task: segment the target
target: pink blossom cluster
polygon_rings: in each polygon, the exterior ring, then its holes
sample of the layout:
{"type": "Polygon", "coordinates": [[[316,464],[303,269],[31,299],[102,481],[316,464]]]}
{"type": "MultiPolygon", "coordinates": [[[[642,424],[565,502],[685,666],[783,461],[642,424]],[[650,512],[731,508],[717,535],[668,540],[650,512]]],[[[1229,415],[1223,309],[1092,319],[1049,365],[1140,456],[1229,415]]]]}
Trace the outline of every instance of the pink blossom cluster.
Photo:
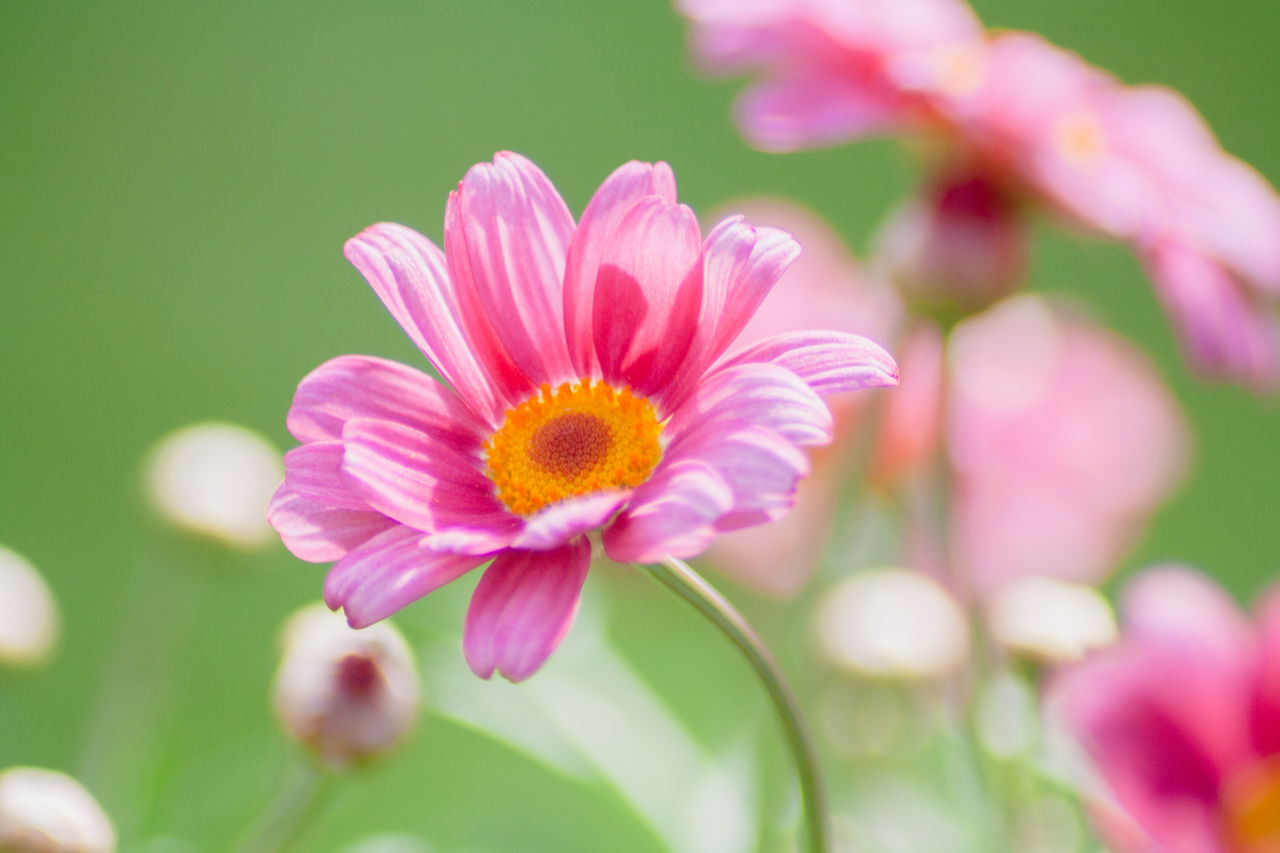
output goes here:
{"type": "Polygon", "coordinates": [[[1280,379],[1280,331],[1274,305],[1280,294],[1280,196],[1255,170],[1224,152],[1203,119],[1182,95],[1159,85],[1130,86],[1035,34],[1015,31],[987,32],[962,0],[678,0],[679,9],[692,20],[691,49],[704,68],[720,74],[760,73],[738,102],[737,121],[747,139],[764,150],[787,151],[889,134],[923,141],[931,172],[920,202],[926,263],[906,277],[923,295],[972,307],[1003,294],[1019,283],[1024,246],[1019,221],[1030,204],[1102,235],[1126,241],[1140,259],[1194,366],[1204,375],[1270,390],[1280,379]],[[953,271],[949,277],[936,274],[939,263],[953,271]]]}

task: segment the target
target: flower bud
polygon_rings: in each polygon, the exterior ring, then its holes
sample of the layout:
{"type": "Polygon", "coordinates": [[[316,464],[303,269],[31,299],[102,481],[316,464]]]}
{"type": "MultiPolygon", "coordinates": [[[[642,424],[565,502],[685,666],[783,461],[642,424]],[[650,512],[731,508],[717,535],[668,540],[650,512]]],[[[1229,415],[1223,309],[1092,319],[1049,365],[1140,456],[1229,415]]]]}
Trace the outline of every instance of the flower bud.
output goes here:
{"type": "Polygon", "coordinates": [[[975,313],[1017,289],[1024,281],[1027,262],[1027,235],[1012,201],[988,177],[963,172],[938,182],[923,195],[907,203],[892,218],[880,235],[880,251],[889,275],[909,303],[920,313],[949,320],[975,313]]]}
{"type": "Polygon", "coordinates": [[[232,424],[208,422],[182,428],[162,438],[150,454],[146,467],[145,477],[150,499],[162,517],[180,529],[216,539],[232,547],[244,549],[261,548],[274,541],[274,534],[265,518],[267,504],[283,477],[280,452],[256,432],[232,424]]]}
{"type": "Polygon", "coordinates": [[[19,665],[32,665],[41,663],[48,657],[55,645],[59,634],[59,619],[55,600],[48,586],[38,572],[23,557],[0,546],[0,663],[19,665]]]}
{"type": "Polygon", "coordinates": [[[298,611],[285,623],[283,653],[274,684],[274,709],[285,731],[329,763],[340,766],[373,757],[394,745],[410,729],[418,713],[420,688],[414,656],[400,632],[386,620],[359,630],[349,628],[344,618],[315,603],[298,611]]]}
{"type": "Polygon", "coordinates": [[[96,801],[78,782],[61,773],[32,767],[14,767],[0,773],[0,849],[6,853],[113,853],[116,847],[115,832],[109,820],[96,801]]]}
{"type": "Polygon", "coordinates": [[[864,674],[909,679],[925,679],[945,675],[956,669],[966,657],[969,644],[966,620],[958,605],[941,585],[920,573],[899,569],[885,568],[858,572],[828,592],[819,609],[817,624],[822,651],[833,664],[864,674]]]}
{"type": "Polygon", "coordinates": [[[1045,663],[1064,663],[1081,659],[1087,652],[1110,645],[1117,637],[1115,618],[1109,603],[1092,587],[1045,577],[1024,577],[1004,585],[990,602],[987,615],[992,633],[996,640],[1014,652],[1045,663]]]}

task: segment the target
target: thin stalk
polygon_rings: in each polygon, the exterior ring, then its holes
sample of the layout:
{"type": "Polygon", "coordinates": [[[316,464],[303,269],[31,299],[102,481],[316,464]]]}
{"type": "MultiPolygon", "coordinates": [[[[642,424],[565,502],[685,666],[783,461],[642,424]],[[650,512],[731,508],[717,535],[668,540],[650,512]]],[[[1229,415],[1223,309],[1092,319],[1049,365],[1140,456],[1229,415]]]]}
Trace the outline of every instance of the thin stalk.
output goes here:
{"type": "Polygon", "coordinates": [[[312,761],[300,761],[286,780],[275,800],[244,842],[237,847],[238,853],[281,853],[293,849],[302,834],[312,824],[335,782],[335,772],[316,766],[312,761]]]}
{"type": "Polygon", "coordinates": [[[760,680],[778,715],[796,771],[803,802],[809,849],[813,853],[827,853],[829,846],[826,799],[812,742],[795,699],[784,679],[780,669],[767,648],[737,609],[682,560],[668,556],[659,564],[641,566],[647,573],[694,607],[724,634],[742,653],[760,680]]]}

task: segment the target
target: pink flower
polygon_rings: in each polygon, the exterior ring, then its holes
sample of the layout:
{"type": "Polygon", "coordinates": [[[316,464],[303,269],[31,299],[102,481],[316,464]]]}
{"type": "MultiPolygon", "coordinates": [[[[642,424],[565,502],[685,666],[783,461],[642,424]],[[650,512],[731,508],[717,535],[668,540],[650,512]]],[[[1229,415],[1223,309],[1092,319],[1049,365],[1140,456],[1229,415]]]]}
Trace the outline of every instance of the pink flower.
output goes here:
{"type": "Polygon", "coordinates": [[[626,163],[602,184],[577,224],[545,175],[522,156],[503,153],[469,171],[446,206],[444,251],[405,226],[379,223],[347,242],[346,254],[443,378],[443,383],[408,367],[369,356],[341,356],[314,370],[299,386],[287,423],[301,445],[285,455],[286,480],[272,501],[268,517],[294,555],[313,562],[337,561],[326,580],[325,601],[357,627],[371,624],[484,563],[489,563],[472,598],[464,630],[465,657],[476,674],[522,680],[540,667],[570,626],[593,551],[588,535],[600,529],[604,552],[620,562],[698,555],[719,532],[773,520],[785,513],[809,464],[800,447],[828,442],[832,416],[818,395],[894,383],[896,367],[883,349],[861,337],[841,332],[803,332],[771,338],[726,358],[722,356],[800,249],[786,233],[726,218],[703,239],[692,211],[676,202],[673,175],[665,164],[626,163]]]}
{"type": "Polygon", "coordinates": [[[902,84],[895,67],[903,58],[920,55],[963,57],[964,47],[982,38],[981,26],[966,4],[954,0],[676,0],[679,10],[692,20],[691,50],[703,66],[716,73],[733,74],[760,67],[764,79],[745,92],[737,107],[738,124],[751,142],[764,150],[785,151],[837,143],[888,133],[928,121],[932,110],[927,96],[902,84]]]}
{"type": "Polygon", "coordinates": [[[1127,629],[1122,643],[1068,671],[1052,686],[1052,701],[1071,730],[1080,738],[1123,814],[1115,815],[1100,807],[1098,817],[1115,850],[1172,853],[1266,853],[1280,849],[1280,588],[1263,596],[1252,626],[1229,597],[1206,577],[1182,567],[1166,567],[1147,571],[1128,587],[1124,600],[1127,629]]]}
{"type": "Polygon", "coordinates": [[[949,343],[948,450],[955,480],[950,557],[978,594],[986,595],[1017,576],[1038,575],[1089,583],[1101,581],[1140,533],[1142,524],[1179,482],[1186,463],[1189,435],[1179,408],[1145,357],[1116,335],[1034,297],[1022,295],[960,324],[949,343]]]}
{"type": "Polygon", "coordinates": [[[1201,374],[1267,391],[1280,384],[1280,326],[1274,305],[1280,297],[1280,196],[1259,174],[1224,152],[1201,117],[1182,96],[1159,86],[1126,87],[1109,74],[1034,34],[1012,31],[987,37],[967,6],[957,0],[832,0],[680,0],[679,7],[693,21],[692,50],[710,70],[728,74],[761,68],[763,79],[747,90],[739,106],[739,123],[748,139],[765,150],[796,150],[889,132],[925,140],[931,186],[949,186],[957,179],[987,189],[991,215],[960,220],[973,251],[956,251],[942,205],[929,203],[895,244],[895,265],[913,296],[953,290],[956,302],[973,311],[1016,283],[1026,239],[1014,220],[1029,201],[1100,234],[1128,242],[1142,261],[1193,365],[1201,374]],[[1000,287],[974,290],[974,270],[983,267],[1005,277],[1000,287]]]}

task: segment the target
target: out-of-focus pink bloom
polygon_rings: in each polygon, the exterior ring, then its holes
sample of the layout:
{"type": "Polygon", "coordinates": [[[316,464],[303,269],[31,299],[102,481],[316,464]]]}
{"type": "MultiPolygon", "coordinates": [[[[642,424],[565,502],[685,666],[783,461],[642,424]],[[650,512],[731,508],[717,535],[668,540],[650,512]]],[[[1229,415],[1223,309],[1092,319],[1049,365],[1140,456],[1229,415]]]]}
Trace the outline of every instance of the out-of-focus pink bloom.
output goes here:
{"type": "Polygon", "coordinates": [[[1021,254],[1017,228],[1009,225],[1020,201],[1031,201],[1101,234],[1129,242],[1143,262],[1184,343],[1189,360],[1204,375],[1267,390],[1280,383],[1280,326],[1274,305],[1280,296],[1280,196],[1259,174],[1224,152],[1201,117],[1182,96],[1158,86],[1126,87],[1109,74],[1034,34],[1012,31],[986,36],[966,5],[956,0],[813,2],[809,0],[683,0],[677,4],[693,22],[693,50],[710,69],[728,74],[762,68],[763,78],[744,94],[738,117],[745,136],[765,150],[791,150],[888,132],[929,139],[931,186],[946,186],[957,171],[991,189],[1004,217],[969,218],[970,236],[958,243],[983,249],[947,252],[948,241],[932,240],[928,215],[918,214],[896,249],[918,247],[927,277],[901,263],[909,293],[925,282],[954,287],[959,303],[971,302],[971,272],[985,262],[991,270],[1021,254]]]}
{"type": "Polygon", "coordinates": [[[880,346],[848,332],[799,332],[773,337],[721,359],[800,248],[789,235],[729,217],[703,238],[692,211],[676,203],[674,178],[666,164],[626,163],[602,184],[577,224],[547,177],[523,157],[505,152],[469,171],[445,208],[445,251],[408,227],[377,224],[346,243],[346,254],[449,385],[391,361],[356,355],[333,359],[301,381],[287,424],[302,445],[285,455],[286,480],[271,503],[269,518],[295,556],[315,562],[337,561],[326,580],[325,601],[357,627],[370,624],[482,564],[491,561],[472,598],[463,636],[467,662],[480,677],[526,678],[539,668],[569,629],[591,558],[590,532],[600,530],[605,553],[622,563],[698,555],[721,532],[771,521],[784,514],[810,464],[800,448],[830,441],[833,417],[819,395],[895,383],[896,365],[880,346]]]}
{"type": "Polygon", "coordinates": [[[929,99],[895,80],[894,64],[900,56],[925,52],[951,55],[983,37],[980,24],[967,5],[957,0],[748,0],[676,0],[679,10],[692,20],[691,50],[702,65],[714,73],[733,74],[759,68],[764,78],[746,91],[737,105],[737,119],[744,134],[760,149],[782,151],[832,144],[900,130],[930,119],[929,99]]]}
{"type": "MultiPolygon", "coordinates": [[[[722,213],[739,215],[792,233],[804,251],[782,277],[741,333],[736,346],[740,348],[782,334],[817,327],[864,335],[876,341],[888,341],[902,317],[902,306],[893,290],[862,269],[843,242],[819,216],[793,203],[770,199],[748,199],[725,206],[722,213]]],[[[719,570],[756,591],[779,597],[793,596],[813,574],[828,543],[841,490],[852,465],[852,433],[865,424],[860,405],[871,397],[845,394],[828,399],[835,417],[836,439],[830,446],[814,450],[811,476],[799,484],[792,512],[775,523],[717,536],[706,556],[719,570]]]]}
{"type": "Polygon", "coordinates": [[[982,171],[964,171],[944,176],[902,207],[890,220],[880,236],[879,254],[895,283],[919,313],[951,318],[966,315],[989,305],[1020,287],[1025,279],[1029,240],[1017,202],[999,184],[982,171]]]}
{"type": "Polygon", "coordinates": [[[948,450],[955,480],[950,559],[981,595],[1016,577],[1035,574],[1089,583],[1100,580],[1132,542],[1144,521],[1178,482],[1186,464],[1188,432],[1177,405],[1147,360],[1119,337],[1085,321],[1068,317],[1037,297],[1025,296],[1007,301],[957,327],[952,338],[948,369],[948,450]]]}
{"type": "Polygon", "coordinates": [[[1183,567],[1165,567],[1148,571],[1129,586],[1124,599],[1126,629],[1122,643],[1067,671],[1051,688],[1051,703],[1084,745],[1118,805],[1127,813],[1119,821],[1102,811],[1099,819],[1114,849],[1128,853],[1269,853],[1280,848],[1280,592],[1274,588],[1261,602],[1252,626],[1229,597],[1206,577],[1183,567]]]}

